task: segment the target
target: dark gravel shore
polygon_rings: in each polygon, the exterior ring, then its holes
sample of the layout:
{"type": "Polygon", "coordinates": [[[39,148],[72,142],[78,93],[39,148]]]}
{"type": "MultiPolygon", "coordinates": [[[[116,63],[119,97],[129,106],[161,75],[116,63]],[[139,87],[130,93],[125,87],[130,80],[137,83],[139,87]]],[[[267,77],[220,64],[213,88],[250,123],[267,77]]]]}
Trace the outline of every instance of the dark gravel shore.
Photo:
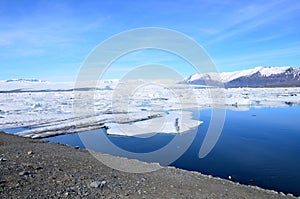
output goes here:
{"type": "MultiPolygon", "coordinates": [[[[110,168],[104,165],[96,159],[86,150],[76,149],[68,146],[20,137],[3,133],[0,133],[0,198],[106,198],[177,198],[197,198],[195,199],[205,198],[295,198],[290,195],[285,195],[272,191],[263,190],[259,188],[241,185],[230,181],[203,175],[199,173],[186,171],[178,169],[167,167],[151,173],[135,174],[121,172],[110,168]]],[[[119,158],[120,164],[125,160],[119,158]]]]}

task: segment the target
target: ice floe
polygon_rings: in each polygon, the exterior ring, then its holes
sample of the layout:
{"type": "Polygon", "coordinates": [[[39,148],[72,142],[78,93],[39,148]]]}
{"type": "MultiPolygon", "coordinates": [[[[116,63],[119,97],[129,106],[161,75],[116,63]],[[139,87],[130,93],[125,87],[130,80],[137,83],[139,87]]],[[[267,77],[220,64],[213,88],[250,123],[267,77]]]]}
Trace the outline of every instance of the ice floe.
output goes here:
{"type": "Polygon", "coordinates": [[[202,122],[202,121],[192,119],[192,113],[183,111],[184,112],[178,111],[171,111],[166,114],[165,112],[162,117],[157,117],[150,120],[146,120],[132,123],[127,123],[123,124],[117,123],[111,123],[107,124],[108,129],[107,130],[107,134],[112,135],[135,136],[145,137],[146,136],[150,136],[156,133],[182,133],[194,128],[198,127],[202,122]]]}

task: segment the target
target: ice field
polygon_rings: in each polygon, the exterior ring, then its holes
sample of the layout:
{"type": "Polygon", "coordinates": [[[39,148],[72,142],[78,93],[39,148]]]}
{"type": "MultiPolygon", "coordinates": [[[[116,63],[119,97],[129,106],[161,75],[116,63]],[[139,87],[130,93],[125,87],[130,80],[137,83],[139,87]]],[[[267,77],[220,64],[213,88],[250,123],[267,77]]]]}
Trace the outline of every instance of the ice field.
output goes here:
{"type": "Polygon", "coordinates": [[[239,110],[237,111],[247,110],[251,107],[266,107],[289,106],[295,105],[300,103],[300,88],[296,87],[288,88],[215,88],[192,86],[163,81],[159,82],[131,81],[127,82],[107,81],[103,81],[99,83],[96,89],[88,86],[75,90],[71,83],[27,82],[0,82],[0,129],[15,128],[23,128],[17,134],[21,136],[36,138],[47,137],[61,134],[85,131],[102,128],[107,128],[107,134],[128,136],[151,133],[182,133],[201,124],[201,121],[194,119],[190,110],[219,108],[239,110]]]}

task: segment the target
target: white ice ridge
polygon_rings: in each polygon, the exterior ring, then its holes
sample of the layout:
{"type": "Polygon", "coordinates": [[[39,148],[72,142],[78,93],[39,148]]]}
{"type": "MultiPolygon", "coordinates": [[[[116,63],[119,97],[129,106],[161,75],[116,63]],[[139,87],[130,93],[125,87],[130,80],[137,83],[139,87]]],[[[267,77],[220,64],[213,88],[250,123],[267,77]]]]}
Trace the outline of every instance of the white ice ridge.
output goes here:
{"type": "MultiPolygon", "coordinates": [[[[22,136],[33,137],[46,137],[61,134],[85,131],[105,127],[110,127],[107,133],[112,134],[125,135],[124,133],[115,129],[116,125],[119,125],[120,129],[129,129],[136,126],[143,129],[139,133],[151,133],[155,132],[168,133],[180,133],[190,128],[197,126],[200,122],[191,118],[190,112],[180,111],[181,110],[187,110],[221,108],[241,110],[246,110],[253,106],[264,107],[300,105],[300,87],[286,88],[230,88],[226,89],[214,88],[199,88],[170,82],[168,83],[163,83],[164,87],[154,86],[143,86],[136,90],[132,89],[133,95],[129,96],[130,92],[123,91],[119,91],[118,85],[115,89],[110,89],[79,91],[75,92],[71,91],[39,92],[0,92],[0,129],[26,127],[17,134],[22,136]],[[77,103],[76,107],[84,112],[78,114],[74,114],[74,101],[76,99],[77,103]],[[179,118],[178,123],[180,127],[179,131],[174,131],[176,118],[179,118]],[[121,97],[128,95],[127,101],[122,105],[121,97]],[[146,128],[148,123],[155,130],[146,128]],[[87,96],[91,96],[92,102],[86,99],[87,96]],[[171,114],[164,114],[168,112],[171,114]]],[[[136,135],[137,133],[130,129],[131,135],[136,135]]],[[[133,84],[139,84],[142,82],[130,82],[133,84]]]]}

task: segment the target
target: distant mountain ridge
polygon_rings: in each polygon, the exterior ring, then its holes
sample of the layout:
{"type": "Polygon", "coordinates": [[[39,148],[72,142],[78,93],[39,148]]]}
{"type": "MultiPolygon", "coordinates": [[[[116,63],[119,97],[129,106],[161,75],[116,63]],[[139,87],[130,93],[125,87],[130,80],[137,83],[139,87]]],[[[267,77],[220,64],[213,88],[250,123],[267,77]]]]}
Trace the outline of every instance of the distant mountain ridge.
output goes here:
{"type": "Polygon", "coordinates": [[[111,90],[115,88],[118,82],[117,80],[99,80],[95,86],[95,81],[90,81],[76,82],[79,84],[75,85],[75,82],[53,82],[42,80],[31,78],[30,79],[26,78],[15,78],[17,79],[1,80],[0,81],[0,93],[17,92],[48,92],[59,91],[63,92],[68,91],[87,91],[96,89],[97,90],[111,90]]]}
{"type": "Polygon", "coordinates": [[[25,78],[21,78],[17,79],[11,79],[4,81],[7,82],[34,82],[38,83],[47,82],[44,80],[35,79],[27,78],[29,79],[25,78]]]}
{"type": "Polygon", "coordinates": [[[300,68],[286,67],[264,67],[260,66],[252,69],[237,71],[233,72],[213,73],[196,74],[192,75],[185,79],[182,83],[186,83],[198,85],[220,86],[223,85],[226,87],[272,87],[279,86],[277,87],[290,86],[300,86],[300,68]]]}

